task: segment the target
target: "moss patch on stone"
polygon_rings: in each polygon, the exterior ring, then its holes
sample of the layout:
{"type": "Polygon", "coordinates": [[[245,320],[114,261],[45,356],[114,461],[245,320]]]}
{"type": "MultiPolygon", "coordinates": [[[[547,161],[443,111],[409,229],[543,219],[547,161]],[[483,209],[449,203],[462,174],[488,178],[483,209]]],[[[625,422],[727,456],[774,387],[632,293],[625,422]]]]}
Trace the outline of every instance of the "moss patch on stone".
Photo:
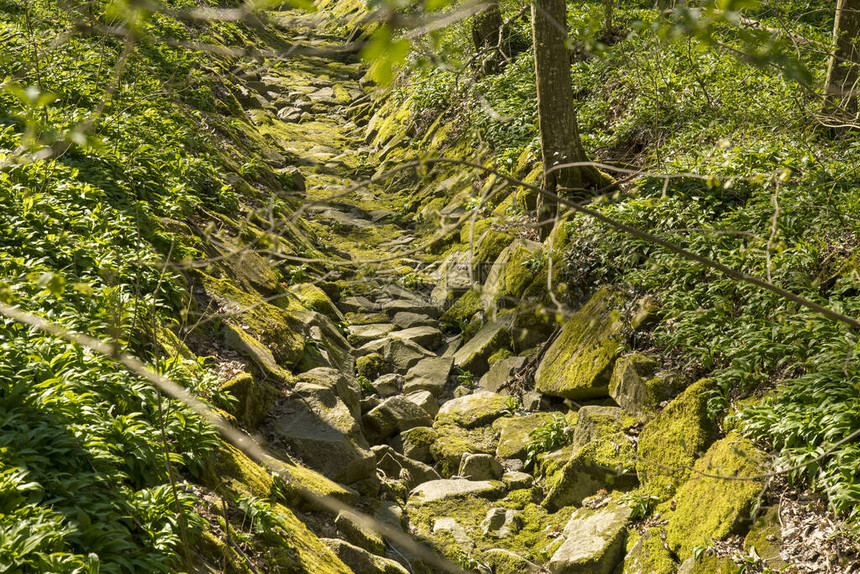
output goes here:
{"type": "Polygon", "coordinates": [[[549,348],[539,366],[535,376],[536,389],[545,394],[576,400],[592,399],[608,396],[608,385],[614,362],[622,347],[622,342],[619,337],[623,328],[621,309],[625,301],[624,297],[606,288],[601,288],[588,303],[569,320],[558,337],[549,348]]]}
{"type": "Polygon", "coordinates": [[[644,488],[652,494],[664,499],[670,497],[678,485],[689,477],[689,469],[695,461],[710,445],[717,435],[714,423],[707,417],[707,392],[715,388],[715,384],[709,379],[704,379],[695,383],[676,398],[660,413],[642,429],[639,439],[638,459],[636,465],[638,474],[644,488]]]}
{"type": "Polygon", "coordinates": [[[441,315],[440,320],[443,323],[459,326],[461,322],[467,322],[471,320],[473,316],[481,310],[480,293],[475,289],[471,289],[465,293],[448,309],[441,315]]]}
{"type": "Polygon", "coordinates": [[[736,480],[706,477],[698,473],[741,478],[757,475],[762,472],[763,454],[754,447],[750,441],[732,432],[725,438],[713,444],[704,456],[695,463],[694,472],[689,480],[678,489],[676,496],[677,503],[675,511],[667,515],[669,522],[666,528],[667,544],[683,559],[689,557],[694,546],[707,543],[711,540],[721,540],[730,535],[738,533],[749,518],[750,511],[762,488],[762,482],[757,480],[736,480]]]}
{"type": "Polygon", "coordinates": [[[378,353],[372,353],[356,359],[356,372],[358,376],[366,377],[371,380],[375,379],[379,376],[384,373],[387,367],[387,363],[382,355],[378,353]]]}
{"type": "Polygon", "coordinates": [[[323,315],[336,322],[342,322],[344,318],[340,311],[334,304],[327,294],[319,287],[311,283],[295,284],[290,287],[290,292],[296,295],[304,306],[323,315]]]}
{"type": "Polygon", "coordinates": [[[239,328],[252,334],[271,351],[278,364],[294,365],[300,360],[304,351],[305,342],[304,325],[297,315],[301,308],[297,302],[293,303],[290,298],[280,298],[278,306],[265,302],[259,295],[239,290],[226,280],[220,280],[199,272],[194,272],[194,277],[203,287],[209,297],[218,302],[222,313],[226,314],[226,320],[232,322],[239,328]]]}
{"type": "Polygon", "coordinates": [[[259,424],[268,413],[274,403],[276,398],[280,393],[275,387],[265,381],[257,382],[249,373],[241,373],[223,384],[219,389],[230,393],[238,400],[231,411],[247,429],[256,429],[259,424]]]}
{"type": "Polygon", "coordinates": [[[463,453],[479,453],[494,454],[496,446],[495,434],[491,427],[482,427],[469,430],[455,424],[450,423],[433,424],[437,437],[430,449],[437,468],[442,476],[449,477],[458,471],[461,457],[463,453]]]}
{"type": "Polygon", "coordinates": [[[616,574],[675,574],[677,567],[669,550],[665,547],[658,528],[647,528],[640,536],[634,536],[632,532],[628,535],[627,552],[622,562],[616,570],[616,574]]]}

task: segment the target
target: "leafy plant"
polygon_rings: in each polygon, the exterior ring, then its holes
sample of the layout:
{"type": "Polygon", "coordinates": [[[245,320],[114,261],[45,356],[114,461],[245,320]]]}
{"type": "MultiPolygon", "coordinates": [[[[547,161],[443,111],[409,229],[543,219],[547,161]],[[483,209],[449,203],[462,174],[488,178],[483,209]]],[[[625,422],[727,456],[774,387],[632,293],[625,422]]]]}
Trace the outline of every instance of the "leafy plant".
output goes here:
{"type": "Polygon", "coordinates": [[[656,506],[660,501],[658,496],[642,494],[634,491],[626,493],[619,500],[631,509],[631,520],[639,520],[643,519],[651,514],[656,506]]]}
{"type": "Polygon", "coordinates": [[[529,467],[535,462],[538,455],[542,453],[557,449],[569,443],[572,438],[572,430],[569,426],[566,419],[562,416],[555,414],[552,419],[537,427],[529,432],[529,440],[526,446],[526,453],[525,466],[529,467]]]}

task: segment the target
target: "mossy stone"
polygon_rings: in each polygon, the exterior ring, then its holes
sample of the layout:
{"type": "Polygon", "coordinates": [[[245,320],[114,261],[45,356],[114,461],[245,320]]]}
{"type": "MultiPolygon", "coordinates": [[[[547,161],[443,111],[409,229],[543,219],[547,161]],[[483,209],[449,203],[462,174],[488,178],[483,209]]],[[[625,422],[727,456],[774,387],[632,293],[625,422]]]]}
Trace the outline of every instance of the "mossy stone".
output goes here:
{"type": "Polygon", "coordinates": [[[301,306],[287,298],[281,298],[278,306],[265,302],[258,294],[240,291],[228,281],[216,279],[200,272],[194,272],[194,277],[203,287],[207,294],[219,304],[221,312],[226,314],[226,321],[233,323],[239,329],[246,330],[269,349],[277,363],[283,365],[294,365],[301,359],[305,346],[304,324],[298,316],[301,306]]]}
{"type": "Polygon", "coordinates": [[[634,353],[617,359],[609,383],[609,394],[619,406],[630,412],[636,413],[651,412],[657,409],[660,401],[670,397],[650,392],[655,387],[647,385],[646,381],[653,378],[659,365],[655,360],[640,353],[634,353]]]}
{"type": "Polygon", "coordinates": [[[778,572],[783,570],[788,564],[781,556],[780,551],[782,536],[782,529],[780,521],[778,506],[770,506],[761,512],[744,539],[744,549],[748,552],[754,548],[766,567],[778,572]]]}
{"type": "Polygon", "coordinates": [[[276,398],[280,393],[275,387],[264,381],[257,382],[249,373],[241,373],[220,386],[220,390],[231,393],[238,401],[231,411],[246,428],[255,429],[269,412],[276,398]]]}
{"type": "Polygon", "coordinates": [[[290,292],[296,295],[303,305],[309,309],[318,312],[336,322],[343,322],[345,318],[326,293],[319,287],[310,283],[303,283],[290,286],[290,292]]]}
{"type": "Polygon", "coordinates": [[[702,379],[692,385],[676,398],[652,420],[646,424],[639,436],[638,457],[636,465],[638,475],[644,488],[652,494],[664,499],[670,497],[678,485],[689,477],[689,469],[695,461],[710,445],[716,437],[716,425],[708,418],[707,407],[708,393],[715,388],[715,383],[709,379],[702,379]]]}
{"type": "Polygon", "coordinates": [[[706,544],[712,540],[721,540],[732,534],[737,534],[749,520],[751,508],[762,491],[763,482],[759,480],[732,480],[732,478],[747,478],[762,474],[764,454],[753,446],[751,442],[735,433],[731,433],[726,437],[714,443],[704,456],[696,462],[690,479],[677,490],[675,511],[664,516],[670,521],[666,527],[666,543],[683,559],[689,557],[694,546],[706,544]],[[713,478],[699,473],[723,476],[728,478],[713,478]]]}
{"type": "Polygon", "coordinates": [[[493,429],[499,434],[499,438],[496,455],[501,458],[515,458],[524,459],[526,455],[526,448],[530,441],[529,433],[553,419],[553,413],[536,413],[530,415],[500,418],[493,422],[493,429]]]}
{"type": "Polygon", "coordinates": [[[440,318],[440,322],[458,326],[464,322],[470,321],[481,309],[480,293],[475,289],[470,289],[457,299],[452,306],[443,313],[440,318]]]}
{"type": "Polygon", "coordinates": [[[468,429],[486,425],[491,423],[509,410],[510,399],[508,396],[486,391],[479,391],[473,394],[449,400],[442,405],[436,417],[435,425],[455,424],[468,429]]]}
{"type": "Polygon", "coordinates": [[[677,574],[736,574],[740,571],[738,567],[729,557],[718,557],[705,552],[697,558],[691,557],[682,563],[677,570],[677,574]]]}
{"type": "Polygon", "coordinates": [[[576,400],[596,399],[608,396],[608,385],[615,361],[622,347],[621,335],[624,325],[621,313],[626,298],[608,288],[601,288],[566,324],[558,337],[546,352],[535,374],[536,389],[545,394],[576,400]]]}
{"type": "Polygon", "coordinates": [[[438,470],[443,477],[448,477],[457,472],[463,453],[484,453],[491,454],[495,452],[496,446],[495,432],[489,427],[481,427],[469,430],[455,424],[449,423],[445,424],[434,424],[434,429],[438,436],[431,446],[430,450],[438,470]]]}
{"type": "Polygon", "coordinates": [[[674,561],[672,555],[663,542],[658,528],[647,528],[639,537],[628,536],[628,550],[622,562],[616,570],[614,574],[675,574],[677,566],[674,561]]]}
{"type": "Polygon", "coordinates": [[[548,493],[542,504],[551,510],[570,505],[579,505],[583,499],[596,493],[601,489],[626,490],[635,487],[638,481],[634,472],[636,453],[634,446],[625,433],[625,429],[633,424],[634,419],[625,416],[620,408],[588,406],[580,409],[572,443],[579,448],[559,472],[547,478],[548,493]]]}
{"type": "Polygon", "coordinates": [[[378,353],[372,353],[356,359],[356,372],[358,376],[362,376],[371,380],[375,379],[384,373],[387,367],[387,363],[382,355],[378,353]]]}

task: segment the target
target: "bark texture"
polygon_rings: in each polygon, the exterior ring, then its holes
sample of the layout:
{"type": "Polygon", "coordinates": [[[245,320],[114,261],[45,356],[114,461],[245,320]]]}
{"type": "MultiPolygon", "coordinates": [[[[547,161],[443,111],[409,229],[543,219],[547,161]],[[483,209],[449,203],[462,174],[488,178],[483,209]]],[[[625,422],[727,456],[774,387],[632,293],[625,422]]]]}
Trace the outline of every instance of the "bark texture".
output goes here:
{"type": "Polygon", "coordinates": [[[858,36],[860,36],[860,0],[837,0],[835,16],[833,53],[830,59],[825,84],[825,111],[833,111],[840,108],[853,114],[857,112],[857,104],[856,97],[858,73],[858,36]]]}
{"type": "MultiPolygon", "coordinates": [[[[550,171],[553,166],[566,163],[587,161],[580,139],[575,110],[570,74],[570,60],[567,37],[565,0],[536,0],[532,6],[532,20],[539,123],[544,171],[544,188],[548,193],[562,194],[568,191],[577,191],[593,186],[601,181],[598,171],[591,167],[576,167],[550,171]]],[[[557,202],[545,196],[538,198],[538,221],[546,222],[556,216],[557,202]]],[[[552,220],[541,226],[541,236],[545,236],[552,227],[552,220]]]]}
{"type": "Polygon", "coordinates": [[[503,21],[498,4],[493,3],[472,18],[471,30],[474,47],[478,54],[484,53],[479,59],[480,72],[484,75],[497,73],[504,58],[509,56],[508,44],[502,36],[503,21]]]}

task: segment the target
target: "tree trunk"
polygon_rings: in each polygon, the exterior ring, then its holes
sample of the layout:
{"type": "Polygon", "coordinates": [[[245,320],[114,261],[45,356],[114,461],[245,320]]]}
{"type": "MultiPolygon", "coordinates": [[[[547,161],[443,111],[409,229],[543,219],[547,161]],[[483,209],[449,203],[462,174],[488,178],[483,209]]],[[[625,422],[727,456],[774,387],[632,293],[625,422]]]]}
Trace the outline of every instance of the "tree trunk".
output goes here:
{"type": "Polygon", "coordinates": [[[856,93],[858,75],[857,71],[858,61],[858,36],[860,36],[860,0],[837,0],[834,28],[833,51],[829,64],[825,84],[825,99],[824,110],[832,112],[836,107],[853,114],[857,112],[856,93]]]}
{"type": "Polygon", "coordinates": [[[471,25],[471,30],[474,47],[477,54],[481,54],[478,59],[480,71],[482,75],[494,74],[498,72],[501,60],[509,55],[506,43],[501,37],[503,22],[498,3],[491,3],[482,11],[473,17],[471,25]]]}
{"type": "MultiPolygon", "coordinates": [[[[535,0],[532,6],[532,21],[538,106],[538,115],[544,170],[543,190],[550,194],[562,194],[567,191],[582,190],[601,181],[598,171],[592,167],[575,167],[549,171],[552,166],[566,163],[587,161],[579,136],[570,77],[570,59],[568,50],[565,0],[535,0]]],[[[540,226],[541,237],[546,237],[552,229],[553,219],[557,211],[557,202],[550,196],[540,195],[537,202],[537,213],[540,226]]]]}

